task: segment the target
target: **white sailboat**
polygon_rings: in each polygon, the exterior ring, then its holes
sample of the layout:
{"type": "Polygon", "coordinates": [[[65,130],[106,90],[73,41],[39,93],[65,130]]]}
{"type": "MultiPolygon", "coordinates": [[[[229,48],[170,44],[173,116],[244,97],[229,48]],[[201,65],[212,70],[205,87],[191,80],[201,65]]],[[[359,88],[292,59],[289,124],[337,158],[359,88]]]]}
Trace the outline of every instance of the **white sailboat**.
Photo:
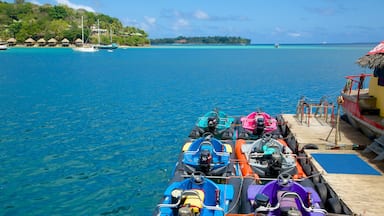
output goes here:
{"type": "Polygon", "coordinates": [[[86,44],[85,46],[84,41],[84,31],[83,16],[82,17],[81,23],[82,33],[82,45],[81,47],[77,47],[73,48],[74,51],[83,52],[95,52],[99,50],[95,47],[95,46],[86,44]]]}
{"type": "Polygon", "coordinates": [[[0,50],[7,50],[8,49],[7,44],[0,44],[0,50]]]}

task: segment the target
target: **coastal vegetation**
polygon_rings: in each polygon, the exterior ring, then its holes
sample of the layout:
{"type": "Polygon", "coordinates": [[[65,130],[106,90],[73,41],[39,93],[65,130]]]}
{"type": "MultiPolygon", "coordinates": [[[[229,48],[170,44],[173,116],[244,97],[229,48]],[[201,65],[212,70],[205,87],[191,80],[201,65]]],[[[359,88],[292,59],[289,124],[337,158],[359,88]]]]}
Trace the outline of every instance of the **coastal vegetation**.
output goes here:
{"type": "Polygon", "coordinates": [[[156,45],[167,44],[217,44],[246,45],[250,44],[251,40],[238,37],[215,36],[203,37],[188,37],[180,36],[175,38],[149,39],[147,33],[143,30],[130,26],[124,26],[119,19],[103,14],[91,12],[81,9],[76,10],[64,5],[56,5],[54,6],[49,4],[39,5],[20,0],[16,0],[15,3],[8,3],[0,0],[0,42],[11,39],[18,44],[23,44],[27,41],[37,41],[41,40],[48,41],[54,39],[59,42],[65,40],[73,44],[82,37],[81,21],[83,17],[84,33],[84,42],[94,44],[99,43],[99,34],[101,44],[108,44],[112,42],[120,45],[131,46],[146,46],[150,44],[156,45]]]}
{"type": "Polygon", "coordinates": [[[77,39],[82,37],[81,22],[81,16],[84,20],[84,34],[85,42],[92,43],[98,43],[98,31],[103,30],[99,41],[106,44],[110,43],[111,39],[115,43],[122,45],[133,46],[144,46],[149,44],[148,36],[146,32],[135,27],[125,26],[117,19],[104,14],[95,13],[80,9],[76,10],[63,5],[53,6],[49,4],[39,5],[22,1],[17,1],[14,3],[9,3],[0,1],[0,39],[5,40],[12,38],[16,39],[17,43],[23,44],[26,39],[31,38],[36,41],[42,38],[46,40],[53,38],[60,42],[65,38],[72,43],[77,39]],[[99,27],[96,25],[99,19],[99,27]]]}
{"type": "Polygon", "coordinates": [[[151,38],[151,43],[152,45],[165,44],[224,44],[243,45],[249,45],[251,41],[250,39],[246,39],[238,37],[226,37],[222,36],[204,37],[186,37],[180,36],[176,38],[152,39],[151,38]]]}

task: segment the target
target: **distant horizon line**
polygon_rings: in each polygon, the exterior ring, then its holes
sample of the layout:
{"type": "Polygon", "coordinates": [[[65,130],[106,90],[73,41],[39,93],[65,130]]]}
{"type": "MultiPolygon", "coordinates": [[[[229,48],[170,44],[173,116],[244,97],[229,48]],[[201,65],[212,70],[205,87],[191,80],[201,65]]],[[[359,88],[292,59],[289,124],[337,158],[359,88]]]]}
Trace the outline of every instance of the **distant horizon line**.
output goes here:
{"type": "Polygon", "coordinates": [[[242,46],[261,45],[272,45],[274,46],[279,45],[277,46],[286,45],[357,45],[372,44],[376,44],[380,43],[380,41],[378,42],[338,42],[328,43],[323,42],[315,43],[260,43],[240,44],[230,44],[222,43],[224,44],[216,43],[172,43],[154,44],[150,44],[150,46],[156,46],[169,45],[180,46],[187,45],[185,46],[194,45],[198,45],[196,46],[203,45],[213,45],[211,46],[219,45],[217,46],[224,45],[231,45],[242,46]]]}
{"type": "Polygon", "coordinates": [[[315,42],[309,43],[250,43],[250,45],[264,45],[262,44],[268,45],[272,45],[276,44],[283,45],[321,45],[338,44],[373,44],[380,43],[380,41],[376,42],[321,42],[313,43],[315,42]]]}

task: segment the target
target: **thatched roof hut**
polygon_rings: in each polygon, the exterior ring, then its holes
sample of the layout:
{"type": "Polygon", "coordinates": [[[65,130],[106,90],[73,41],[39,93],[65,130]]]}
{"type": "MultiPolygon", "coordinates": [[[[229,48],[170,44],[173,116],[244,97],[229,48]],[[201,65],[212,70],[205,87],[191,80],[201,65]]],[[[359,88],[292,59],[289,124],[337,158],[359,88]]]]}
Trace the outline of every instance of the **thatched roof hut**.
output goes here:
{"type": "Polygon", "coordinates": [[[363,67],[367,67],[371,69],[376,69],[374,68],[380,69],[384,69],[384,41],[381,42],[381,43],[376,46],[365,55],[359,58],[356,63],[363,67]]]}
{"type": "Polygon", "coordinates": [[[61,41],[62,46],[66,46],[64,47],[69,46],[69,40],[66,38],[65,38],[62,40],[61,41]]]}
{"type": "Polygon", "coordinates": [[[16,39],[14,38],[9,38],[7,41],[7,42],[9,46],[13,46],[16,45],[16,39]]]}
{"type": "Polygon", "coordinates": [[[78,38],[75,40],[75,45],[78,46],[84,45],[83,44],[83,43],[82,39],[78,38]]]}
{"type": "Polygon", "coordinates": [[[45,46],[46,44],[46,40],[44,38],[40,38],[37,42],[39,45],[40,46],[45,46]]]}
{"type": "Polygon", "coordinates": [[[26,39],[25,42],[26,46],[33,46],[34,45],[36,41],[34,39],[30,38],[26,39]]]}
{"type": "Polygon", "coordinates": [[[56,46],[57,42],[58,41],[54,38],[52,38],[48,40],[48,45],[51,46],[56,46]]]}

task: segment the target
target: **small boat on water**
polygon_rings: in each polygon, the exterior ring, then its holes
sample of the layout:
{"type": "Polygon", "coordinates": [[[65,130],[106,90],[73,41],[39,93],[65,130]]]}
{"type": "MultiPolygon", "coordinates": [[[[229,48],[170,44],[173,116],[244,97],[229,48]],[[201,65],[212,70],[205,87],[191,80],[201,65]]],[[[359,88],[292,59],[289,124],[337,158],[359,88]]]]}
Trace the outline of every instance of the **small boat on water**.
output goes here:
{"type": "Polygon", "coordinates": [[[189,137],[194,139],[197,138],[202,137],[205,133],[209,133],[214,135],[214,137],[222,139],[232,139],[234,132],[233,124],[235,120],[235,118],[233,117],[229,117],[225,112],[221,111],[219,111],[215,109],[215,110],[208,112],[203,116],[198,118],[198,119],[195,126],[192,130],[189,136],[189,137]]]}
{"type": "MultiPolygon", "coordinates": [[[[321,216],[330,214],[341,215],[352,215],[351,211],[330,186],[304,150],[318,147],[313,144],[306,144],[300,151],[295,147],[295,151],[290,148],[288,137],[291,133],[284,123],[282,116],[277,116],[275,124],[278,132],[263,133],[259,139],[235,139],[241,128],[241,117],[229,117],[224,113],[216,110],[207,113],[198,119],[196,126],[199,130],[199,136],[188,139],[182,148],[172,174],[172,178],[154,211],[154,215],[177,215],[181,216],[224,215],[232,216],[267,215],[298,215],[321,216]],[[230,128],[234,132],[230,139],[222,139],[215,136],[218,129],[219,121],[222,130],[230,128]],[[215,126],[209,129],[210,124],[215,126]]],[[[257,116],[255,112],[253,119],[257,116]]]]}
{"type": "Polygon", "coordinates": [[[280,46],[280,44],[279,43],[275,43],[274,46],[275,48],[279,48],[280,46]]]}
{"type": "Polygon", "coordinates": [[[368,67],[373,69],[373,74],[363,74],[346,76],[346,83],[341,93],[342,98],[340,100],[341,105],[349,123],[356,128],[361,130],[365,135],[371,138],[376,138],[384,135],[384,41],[358,60],[357,63],[364,67],[368,67]]]}
{"type": "Polygon", "coordinates": [[[75,51],[80,52],[97,52],[98,50],[94,45],[86,44],[84,44],[84,28],[83,15],[81,21],[82,37],[82,44],[80,47],[76,47],[72,49],[75,51]]]}
{"type": "MultiPolygon", "coordinates": [[[[203,172],[206,176],[230,176],[234,175],[233,167],[231,162],[232,154],[232,148],[231,144],[225,143],[219,140],[208,135],[209,136],[198,138],[192,142],[188,142],[183,146],[182,153],[183,157],[181,163],[183,166],[182,170],[182,174],[191,174],[197,171],[203,172]]],[[[181,170],[178,170],[179,174],[181,170]]]]}
{"type": "Polygon", "coordinates": [[[7,44],[3,43],[5,44],[1,43],[0,44],[0,50],[7,50],[8,49],[7,44]]]}
{"type": "Polygon", "coordinates": [[[162,199],[155,212],[155,215],[166,216],[171,216],[175,215],[183,216],[196,215],[205,216],[224,215],[228,213],[236,213],[238,210],[238,206],[239,198],[238,200],[241,178],[230,178],[226,184],[217,184],[202,175],[202,173],[197,172],[192,174],[190,178],[187,178],[181,181],[172,182],[165,191],[162,199]]]}
{"type": "Polygon", "coordinates": [[[107,51],[113,50],[118,48],[118,44],[117,43],[113,43],[112,40],[112,34],[111,30],[109,33],[110,35],[110,39],[111,43],[109,44],[103,44],[101,43],[100,34],[100,24],[99,19],[97,23],[98,39],[98,44],[94,46],[98,49],[100,49],[109,50],[107,51]]]}
{"type": "Polygon", "coordinates": [[[263,133],[271,133],[277,130],[277,121],[276,119],[271,117],[268,113],[259,111],[258,111],[250,113],[246,116],[240,118],[241,123],[241,127],[239,131],[239,138],[246,139],[257,139],[261,137],[263,133]]]}
{"type": "Polygon", "coordinates": [[[241,170],[243,176],[254,176],[256,173],[256,178],[276,178],[279,174],[286,173],[291,175],[298,179],[306,176],[302,167],[296,159],[296,156],[283,139],[276,139],[272,137],[272,134],[265,134],[263,137],[255,141],[250,142],[242,139],[237,139],[235,149],[237,159],[238,158],[241,170]]]}
{"type": "MultiPolygon", "coordinates": [[[[245,198],[242,204],[244,213],[252,213],[256,215],[266,215],[270,216],[275,215],[290,215],[288,216],[300,215],[319,216],[328,215],[328,212],[323,208],[324,204],[319,193],[312,187],[304,186],[297,182],[293,181],[290,175],[286,173],[280,174],[276,180],[271,181],[264,185],[254,184],[244,185],[243,192],[245,198]]],[[[342,213],[340,201],[336,198],[330,198],[328,201],[333,207],[337,213],[342,213]]],[[[327,197],[327,193],[325,185],[320,186],[319,183],[321,193],[327,197]]]]}
{"type": "Polygon", "coordinates": [[[73,48],[74,51],[83,52],[96,52],[99,50],[94,46],[90,45],[90,46],[85,45],[81,47],[77,47],[73,48]]]}
{"type": "Polygon", "coordinates": [[[119,46],[115,43],[111,43],[113,44],[102,44],[96,45],[96,48],[101,49],[111,50],[119,48],[117,47],[119,46]]]}

